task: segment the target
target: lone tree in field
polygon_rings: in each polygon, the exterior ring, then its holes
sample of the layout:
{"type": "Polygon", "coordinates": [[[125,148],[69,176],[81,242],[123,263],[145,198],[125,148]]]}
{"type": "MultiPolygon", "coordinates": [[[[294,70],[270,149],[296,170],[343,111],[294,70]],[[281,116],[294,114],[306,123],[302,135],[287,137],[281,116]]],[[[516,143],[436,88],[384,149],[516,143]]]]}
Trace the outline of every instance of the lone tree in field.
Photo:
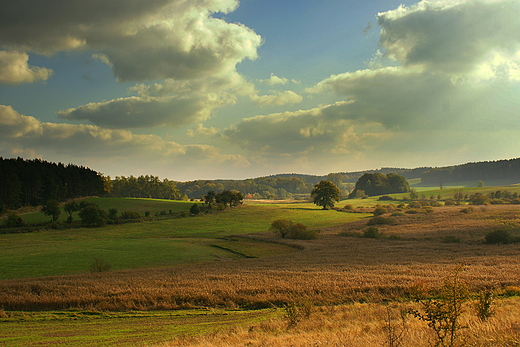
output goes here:
{"type": "Polygon", "coordinates": [[[332,182],[328,181],[322,181],[316,184],[311,192],[311,196],[313,199],[314,204],[318,206],[322,206],[324,210],[326,210],[333,207],[335,202],[339,202],[340,198],[340,190],[332,182]]]}
{"type": "Polygon", "coordinates": [[[57,201],[55,200],[48,200],[45,205],[42,206],[41,211],[44,214],[51,217],[53,223],[54,222],[58,220],[61,213],[61,209],[57,201]]]}

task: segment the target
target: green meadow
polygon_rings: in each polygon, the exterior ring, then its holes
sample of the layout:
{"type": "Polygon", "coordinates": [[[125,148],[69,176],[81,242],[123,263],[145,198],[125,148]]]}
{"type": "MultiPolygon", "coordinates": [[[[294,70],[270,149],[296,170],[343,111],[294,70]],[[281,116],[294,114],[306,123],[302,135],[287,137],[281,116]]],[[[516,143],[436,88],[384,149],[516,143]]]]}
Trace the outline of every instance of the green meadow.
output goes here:
{"type": "Polygon", "coordinates": [[[192,310],[137,312],[120,312],[116,313],[71,311],[55,312],[14,313],[8,318],[0,318],[2,329],[0,336],[0,345],[15,347],[40,346],[118,346],[122,347],[147,346],[170,342],[176,337],[180,336],[185,337],[202,335],[221,330],[227,329],[231,326],[239,327],[257,324],[280,315],[279,311],[269,309],[251,311],[213,310],[192,310]]]}
{"type": "MultiPolygon", "coordinates": [[[[368,214],[355,214],[343,213],[332,210],[323,210],[310,203],[293,204],[247,205],[209,214],[153,220],[146,220],[136,223],[109,225],[99,228],[77,228],[58,230],[43,228],[35,232],[16,234],[0,234],[0,279],[21,278],[82,273],[87,272],[95,259],[101,259],[110,265],[113,270],[166,266],[197,262],[205,262],[220,259],[234,259],[246,257],[259,257],[277,253],[292,252],[296,249],[287,246],[245,239],[234,239],[230,236],[268,231],[271,221],[277,219],[289,219],[312,228],[336,225],[366,217],[368,214]]],[[[187,211],[193,203],[143,199],[117,199],[97,198],[92,200],[105,209],[114,206],[120,211],[129,210],[159,212],[164,210],[187,211]]],[[[40,212],[34,212],[32,218],[45,218],[40,212]]]]}

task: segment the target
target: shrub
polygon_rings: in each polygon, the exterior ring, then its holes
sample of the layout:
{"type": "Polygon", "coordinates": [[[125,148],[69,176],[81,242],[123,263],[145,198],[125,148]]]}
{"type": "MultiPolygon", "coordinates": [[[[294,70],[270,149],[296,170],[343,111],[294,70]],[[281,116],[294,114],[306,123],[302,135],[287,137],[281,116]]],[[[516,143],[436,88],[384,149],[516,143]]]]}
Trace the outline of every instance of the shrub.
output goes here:
{"type": "Polygon", "coordinates": [[[115,208],[110,208],[108,211],[108,217],[113,220],[117,218],[118,210],[115,208]]]}
{"type": "Polygon", "coordinates": [[[374,216],[379,216],[384,214],[388,212],[389,211],[385,208],[380,206],[378,207],[376,207],[373,212],[374,216]]]}
{"type": "Polygon", "coordinates": [[[445,236],[442,240],[443,243],[461,243],[461,239],[458,237],[451,235],[447,235],[449,236],[445,236]]]}
{"type": "Polygon", "coordinates": [[[393,198],[387,195],[384,195],[380,197],[377,199],[380,201],[389,201],[394,200],[393,198]]]}
{"type": "Polygon", "coordinates": [[[405,216],[405,213],[398,211],[394,212],[390,215],[394,217],[405,216]]]}
{"type": "Polygon", "coordinates": [[[445,279],[444,284],[440,289],[439,298],[421,301],[422,307],[422,312],[417,310],[410,310],[409,313],[413,314],[418,319],[425,322],[435,333],[436,340],[435,346],[455,347],[460,337],[459,331],[464,328],[460,321],[461,316],[463,312],[463,305],[469,298],[469,292],[466,283],[459,278],[461,268],[445,279]]]}
{"type": "Polygon", "coordinates": [[[416,214],[420,213],[420,210],[418,209],[411,208],[413,209],[408,209],[404,212],[407,214],[416,214]]]}
{"type": "Polygon", "coordinates": [[[134,211],[125,211],[121,213],[121,218],[125,220],[138,219],[142,218],[141,217],[139,213],[140,212],[134,211]]]}
{"type": "Polygon", "coordinates": [[[352,211],[354,209],[353,206],[354,205],[348,204],[344,206],[344,209],[350,211],[352,211]]]}
{"type": "Polygon", "coordinates": [[[90,205],[80,210],[79,215],[83,225],[89,227],[103,226],[107,223],[108,216],[106,212],[97,206],[90,205]]]}
{"type": "Polygon", "coordinates": [[[298,223],[295,226],[295,230],[291,230],[291,231],[287,236],[287,238],[291,239],[308,240],[313,240],[318,238],[318,232],[314,230],[307,230],[306,226],[301,225],[305,228],[300,228],[297,226],[302,224],[298,223]]]}
{"type": "Polygon", "coordinates": [[[200,209],[198,204],[194,203],[196,204],[193,204],[190,208],[190,213],[193,215],[198,215],[200,213],[200,209]]]}
{"type": "Polygon", "coordinates": [[[422,208],[421,211],[423,211],[425,213],[433,213],[434,211],[432,207],[430,206],[426,206],[422,208]]]}
{"type": "Polygon", "coordinates": [[[92,273],[99,272],[103,272],[108,271],[111,269],[111,265],[103,259],[101,258],[94,258],[94,259],[90,266],[90,270],[92,273]]]}
{"type": "Polygon", "coordinates": [[[395,220],[393,218],[387,217],[378,216],[370,219],[367,223],[368,226],[375,225],[390,225],[395,224],[395,220]]]}
{"type": "Polygon", "coordinates": [[[485,235],[485,243],[488,244],[507,244],[512,243],[513,240],[511,234],[508,230],[504,229],[497,229],[485,235]]]}
{"type": "Polygon", "coordinates": [[[408,208],[411,208],[418,209],[422,207],[422,204],[421,203],[417,201],[413,201],[408,204],[408,208]]]}
{"type": "Polygon", "coordinates": [[[482,205],[486,203],[489,199],[488,197],[480,193],[474,193],[470,198],[470,203],[473,205],[482,205]]]}
{"type": "Polygon", "coordinates": [[[472,212],[475,210],[471,207],[468,207],[463,209],[459,212],[467,214],[472,212]]]}
{"type": "Polygon", "coordinates": [[[8,215],[4,222],[4,226],[7,227],[11,228],[22,227],[24,224],[22,218],[17,215],[17,214],[13,212],[8,215]]]}
{"type": "Polygon", "coordinates": [[[477,317],[479,318],[481,322],[485,322],[489,318],[493,316],[495,312],[493,308],[493,291],[490,290],[480,291],[478,296],[477,301],[474,305],[477,317]]]}
{"type": "Polygon", "coordinates": [[[363,231],[363,237],[368,238],[374,238],[378,239],[383,237],[383,235],[376,226],[372,226],[370,227],[369,227],[363,231]]]}
{"type": "Polygon", "coordinates": [[[276,220],[271,223],[270,230],[274,232],[277,235],[281,236],[282,238],[297,239],[306,240],[315,239],[319,238],[316,231],[308,230],[306,226],[300,223],[295,223],[289,220],[276,220]]]}
{"type": "Polygon", "coordinates": [[[444,204],[446,206],[451,206],[455,205],[455,202],[452,200],[446,200],[444,204]]]}

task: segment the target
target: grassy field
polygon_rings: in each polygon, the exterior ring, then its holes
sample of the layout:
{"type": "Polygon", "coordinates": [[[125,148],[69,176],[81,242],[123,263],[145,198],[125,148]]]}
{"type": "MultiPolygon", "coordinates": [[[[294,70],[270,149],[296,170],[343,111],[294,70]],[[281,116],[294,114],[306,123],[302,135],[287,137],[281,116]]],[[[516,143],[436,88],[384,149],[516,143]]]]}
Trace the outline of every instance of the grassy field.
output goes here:
{"type": "MultiPolygon", "coordinates": [[[[366,217],[366,214],[348,214],[322,210],[311,204],[285,204],[264,206],[244,206],[217,213],[192,217],[168,219],[107,226],[100,228],[81,228],[61,230],[44,230],[32,233],[0,235],[0,279],[46,276],[88,272],[90,265],[95,258],[102,259],[111,265],[113,270],[163,266],[189,263],[214,261],[220,259],[236,259],[244,257],[269,255],[275,253],[293,252],[294,248],[271,243],[257,242],[252,246],[250,240],[233,241],[234,249],[229,248],[229,241],[222,239],[232,235],[253,233],[266,231],[273,220],[281,218],[288,219],[304,224],[310,228],[335,225],[366,217]],[[220,243],[223,247],[214,247],[220,243]],[[254,256],[250,249],[254,247],[254,256]]],[[[99,198],[92,200],[107,208],[114,201],[122,208],[151,209],[149,203],[158,203],[157,212],[169,207],[173,209],[188,209],[193,203],[131,199],[112,199],[99,198]]]]}
{"type": "MultiPolygon", "coordinates": [[[[520,286],[520,249],[517,244],[489,245],[482,243],[487,232],[506,227],[517,233],[520,227],[520,207],[516,205],[477,206],[463,213],[466,206],[434,207],[432,211],[394,216],[392,224],[377,225],[383,237],[379,239],[360,238],[371,214],[324,211],[309,203],[247,205],[218,213],[193,217],[167,219],[89,229],[45,230],[33,233],[0,235],[0,273],[4,279],[0,281],[0,345],[17,346],[55,345],[66,346],[296,346],[388,346],[388,324],[405,331],[399,346],[431,346],[432,335],[425,323],[408,316],[405,323],[401,323],[399,312],[413,304],[411,294],[419,288],[435,288],[443,283],[443,278],[462,264],[465,269],[461,276],[473,293],[486,287],[502,298],[495,302],[496,315],[486,323],[475,321],[472,303],[466,304],[464,320],[469,327],[463,331],[467,344],[473,346],[519,346],[520,286]],[[281,218],[292,220],[320,230],[319,240],[280,240],[267,230],[272,220],[281,218]],[[300,317],[297,325],[289,328],[283,306],[290,303],[309,303],[312,311],[310,317],[300,317]],[[102,258],[112,265],[112,272],[89,273],[88,268],[94,257],[102,258]]],[[[336,205],[353,204],[356,211],[368,211],[379,202],[373,198],[343,201],[336,205]]]]}

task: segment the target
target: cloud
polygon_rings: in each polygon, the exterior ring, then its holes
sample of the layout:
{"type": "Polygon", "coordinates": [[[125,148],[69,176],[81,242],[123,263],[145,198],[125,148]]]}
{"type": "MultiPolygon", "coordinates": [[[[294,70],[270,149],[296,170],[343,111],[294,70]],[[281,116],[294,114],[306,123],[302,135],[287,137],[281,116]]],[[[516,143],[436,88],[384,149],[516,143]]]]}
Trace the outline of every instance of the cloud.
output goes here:
{"type": "Polygon", "coordinates": [[[36,67],[28,65],[29,55],[22,52],[0,51],[0,84],[13,84],[30,83],[42,80],[42,81],[46,80],[52,76],[53,70],[44,68],[36,67]]]}
{"type": "Polygon", "coordinates": [[[299,84],[299,81],[295,80],[294,79],[290,80],[287,78],[283,77],[279,77],[271,73],[271,75],[269,79],[259,80],[259,82],[267,84],[272,86],[280,84],[280,85],[284,85],[290,82],[297,84],[299,84]]]}
{"type": "Polygon", "coordinates": [[[109,2],[80,0],[65,0],[45,1],[29,0],[25,1],[4,1],[0,6],[0,46],[18,50],[49,55],[61,51],[91,51],[111,65],[118,81],[141,81],[171,78],[178,79],[198,78],[232,70],[236,64],[246,58],[255,59],[261,39],[254,31],[240,24],[228,23],[211,15],[216,12],[228,13],[238,6],[237,0],[197,0],[193,1],[175,0],[114,0],[109,2]]]}
{"type": "Polygon", "coordinates": [[[303,97],[292,91],[287,91],[279,92],[273,91],[274,94],[263,95],[253,94],[250,95],[250,99],[256,104],[262,106],[282,105],[300,103],[303,99],[303,97]]]}
{"type": "Polygon", "coordinates": [[[506,0],[482,1],[440,1],[423,1],[409,8],[404,6],[378,15],[381,32],[380,44],[385,51],[376,53],[376,59],[369,69],[333,75],[306,89],[307,93],[336,95],[343,100],[334,104],[295,112],[279,113],[245,119],[224,131],[227,139],[250,152],[257,162],[297,162],[318,163],[324,167],[334,161],[378,162],[387,165],[401,165],[394,162],[426,162],[419,157],[452,158],[485,151],[486,137],[495,141],[493,150],[488,146],[487,153],[512,153],[508,146],[518,142],[520,104],[518,102],[520,54],[519,2],[506,0]],[[392,66],[384,66],[389,57],[392,66]]]}
{"type": "Polygon", "coordinates": [[[218,98],[211,95],[203,97],[190,96],[152,97],[133,97],[121,98],[105,102],[95,103],[91,103],[75,108],[65,110],[58,113],[61,118],[71,120],[87,120],[94,124],[105,127],[112,128],[141,128],[165,125],[170,126],[178,126],[184,124],[189,124],[206,120],[209,116],[213,108],[222,105],[218,98]]]}
{"type": "MultiPolygon", "coordinates": [[[[241,24],[229,23],[212,15],[217,12],[226,13],[235,10],[238,5],[238,0],[115,0],[107,2],[84,0],[67,0],[43,1],[29,0],[23,2],[5,1],[0,4],[0,47],[39,54],[51,55],[61,51],[91,51],[93,57],[111,66],[116,80],[123,82],[140,81],[157,82],[150,85],[139,84],[129,91],[140,94],[101,102],[95,102],[58,112],[60,118],[72,120],[86,120],[96,125],[113,128],[127,128],[163,126],[176,126],[201,122],[207,119],[215,108],[235,102],[235,98],[232,94],[244,80],[236,71],[236,65],[245,59],[255,59],[262,40],[254,31],[241,24]]],[[[24,72],[31,71],[42,79],[48,78],[53,71],[29,66],[25,63],[24,72]]],[[[19,53],[18,60],[28,57],[26,53],[19,53]]],[[[277,99],[289,99],[286,94],[277,99]]]]}
{"type": "Polygon", "coordinates": [[[339,152],[339,147],[346,146],[355,147],[360,138],[351,131],[355,121],[343,119],[337,115],[342,114],[349,105],[349,102],[340,102],[335,104],[311,109],[292,112],[276,113],[265,116],[258,116],[247,118],[225,130],[224,134],[231,143],[237,144],[243,148],[258,154],[281,156],[314,152],[320,154],[331,151],[334,147],[339,152]]]}
{"type": "Polygon", "coordinates": [[[196,137],[197,136],[201,136],[206,137],[215,135],[219,133],[219,130],[213,127],[207,128],[202,125],[204,124],[199,123],[195,128],[187,130],[187,135],[192,138],[196,137]]]}
{"type": "Polygon", "coordinates": [[[250,165],[247,159],[238,154],[223,154],[220,149],[207,145],[184,145],[171,141],[166,141],[157,135],[149,134],[135,134],[127,130],[120,130],[108,129],[92,125],[78,125],[41,122],[33,117],[22,115],[9,106],[0,105],[0,152],[4,156],[15,156],[21,153],[35,157],[45,155],[48,161],[55,156],[57,161],[68,161],[95,162],[106,169],[111,170],[115,167],[126,168],[130,170],[121,174],[128,175],[130,171],[143,174],[149,173],[152,168],[163,171],[163,175],[170,177],[177,174],[185,178],[190,174],[197,174],[202,169],[210,165],[219,173],[234,167],[246,167],[250,165]],[[178,168],[183,173],[176,173],[164,168],[178,168]],[[141,166],[144,159],[147,163],[146,167],[141,166]]]}
{"type": "Polygon", "coordinates": [[[378,22],[381,27],[380,44],[386,51],[386,56],[395,60],[407,66],[414,65],[421,65],[430,71],[439,71],[447,73],[467,73],[479,68],[480,65],[488,63],[495,53],[514,58],[520,48],[520,3],[516,0],[482,0],[478,1],[468,0],[446,1],[448,0],[430,1],[424,0],[410,7],[400,6],[398,9],[378,14],[378,22]]]}

